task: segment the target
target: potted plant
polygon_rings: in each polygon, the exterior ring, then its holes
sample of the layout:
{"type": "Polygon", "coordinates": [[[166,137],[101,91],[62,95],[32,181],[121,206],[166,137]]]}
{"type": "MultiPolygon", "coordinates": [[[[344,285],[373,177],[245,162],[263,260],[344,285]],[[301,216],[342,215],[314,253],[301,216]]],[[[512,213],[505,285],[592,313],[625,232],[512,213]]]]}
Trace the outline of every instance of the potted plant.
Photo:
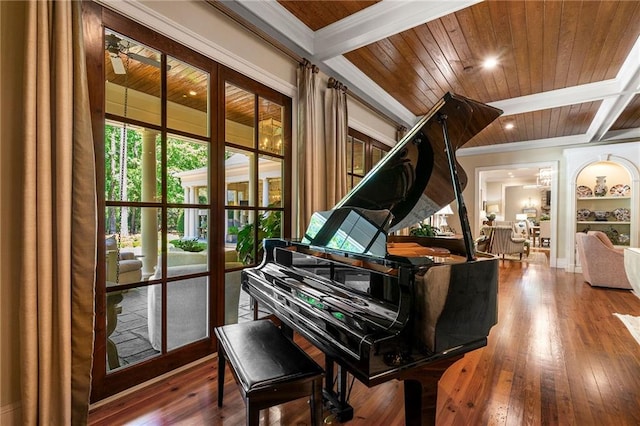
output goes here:
{"type": "Polygon", "coordinates": [[[413,236],[422,236],[431,237],[436,236],[436,233],[439,232],[439,229],[428,224],[420,223],[419,227],[411,229],[410,231],[410,235],[413,236]]]}
{"type": "Polygon", "coordinates": [[[258,235],[258,243],[257,250],[254,250],[254,224],[250,223],[246,225],[238,231],[237,236],[236,250],[239,258],[244,264],[249,264],[253,263],[262,256],[263,248],[263,238],[278,237],[281,235],[281,212],[277,211],[272,211],[257,217],[258,235]]]}

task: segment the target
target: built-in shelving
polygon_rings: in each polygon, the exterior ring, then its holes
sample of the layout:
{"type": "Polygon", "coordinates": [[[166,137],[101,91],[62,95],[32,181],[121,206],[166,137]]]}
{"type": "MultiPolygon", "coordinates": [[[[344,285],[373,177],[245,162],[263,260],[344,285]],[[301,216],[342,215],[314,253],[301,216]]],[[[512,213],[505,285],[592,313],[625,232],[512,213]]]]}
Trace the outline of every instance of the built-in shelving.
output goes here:
{"type": "Polygon", "coordinates": [[[632,217],[636,214],[631,207],[631,180],[629,174],[622,166],[612,162],[596,162],[586,166],[576,178],[576,188],[582,188],[582,194],[576,192],[576,232],[582,232],[593,230],[599,230],[606,233],[614,245],[628,246],[630,242],[631,226],[632,217]],[[583,196],[586,187],[596,193],[595,187],[598,177],[606,176],[607,195],[601,196],[583,196]],[[619,195],[611,194],[611,188],[615,185],[627,185],[629,194],[619,195]],[[618,209],[627,209],[629,214],[628,220],[617,220],[614,212],[618,209]],[[607,220],[596,220],[594,211],[601,211],[608,212],[607,220]],[[581,217],[580,213],[587,210],[592,214],[588,217],[581,217]]]}

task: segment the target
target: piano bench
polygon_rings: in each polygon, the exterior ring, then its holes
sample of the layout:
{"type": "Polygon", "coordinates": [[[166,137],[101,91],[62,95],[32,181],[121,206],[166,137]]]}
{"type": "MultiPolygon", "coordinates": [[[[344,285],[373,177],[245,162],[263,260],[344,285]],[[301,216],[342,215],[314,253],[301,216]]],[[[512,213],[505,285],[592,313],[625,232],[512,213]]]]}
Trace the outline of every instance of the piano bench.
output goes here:
{"type": "Polygon", "coordinates": [[[217,327],[214,331],[218,342],[218,406],[222,407],[224,386],[225,364],[227,360],[246,406],[246,425],[258,425],[260,410],[310,395],[311,424],[321,426],[323,413],[322,392],[323,369],[295,344],[290,340],[269,320],[259,320],[217,327]]]}

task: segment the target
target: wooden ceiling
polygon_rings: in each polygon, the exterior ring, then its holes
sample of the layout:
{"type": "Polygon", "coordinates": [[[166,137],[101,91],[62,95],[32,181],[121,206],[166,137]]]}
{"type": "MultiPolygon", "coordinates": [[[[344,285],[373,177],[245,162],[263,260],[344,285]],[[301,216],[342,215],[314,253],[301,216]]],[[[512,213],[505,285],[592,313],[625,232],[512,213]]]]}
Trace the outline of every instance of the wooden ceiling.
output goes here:
{"type": "MultiPolygon", "coordinates": [[[[161,53],[136,41],[106,29],[105,72],[105,78],[108,82],[146,94],[156,98],[161,98],[160,71],[161,53]],[[115,50],[108,50],[110,37],[114,44],[117,40],[118,51],[116,61],[121,61],[123,73],[116,73],[114,67],[111,63],[115,50]]],[[[208,112],[209,92],[211,82],[208,73],[167,55],[167,101],[203,112],[208,112]]],[[[249,126],[254,126],[255,106],[256,99],[254,94],[227,83],[225,90],[226,106],[225,114],[227,119],[249,126]]],[[[273,119],[279,122],[283,121],[281,108],[272,102],[262,98],[258,98],[258,106],[259,120],[273,119]]]]}
{"type": "Polygon", "coordinates": [[[506,112],[500,119],[472,140],[468,146],[498,150],[505,144],[526,142],[530,147],[609,140],[640,139],[640,2],[634,1],[476,1],[478,0],[401,2],[387,1],[299,1],[281,0],[277,2],[251,2],[225,1],[225,6],[247,22],[272,35],[296,54],[309,59],[329,75],[340,79],[355,94],[401,124],[410,126],[446,92],[451,91],[501,108],[506,112]],[[484,69],[481,62],[490,57],[497,59],[498,65],[492,69],[484,69]],[[514,124],[511,130],[503,128],[507,123],[514,124]],[[256,18],[269,16],[269,22],[256,18]]]}

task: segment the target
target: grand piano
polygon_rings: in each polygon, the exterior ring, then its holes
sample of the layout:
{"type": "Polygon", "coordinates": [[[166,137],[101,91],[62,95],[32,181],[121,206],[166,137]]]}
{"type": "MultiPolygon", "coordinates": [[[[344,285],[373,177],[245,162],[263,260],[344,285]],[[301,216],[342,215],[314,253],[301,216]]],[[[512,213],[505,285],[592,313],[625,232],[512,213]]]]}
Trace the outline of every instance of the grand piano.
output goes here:
{"type": "Polygon", "coordinates": [[[485,346],[490,330],[497,320],[498,263],[495,257],[475,250],[462,192],[468,179],[455,160],[455,152],[500,115],[501,110],[448,92],[365,177],[332,210],[314,213],[303,238],[298,241],[267,239],[264,243],[264,257],[261,265],[242,272],[242,286],[259,305],[274,314],[291,335],[294,330],[325,353],[325,383],[323,394],[326,404],[338,421],[345,422],[353,418],[353,409],[349,404],[349,394],[354,378],[370,387],[394,379],[404,381],[406,425],[435,424],[437,382],[448,367],[468,352],[485,346]],[[390,233],[420,222],[454,200],[457,201],[462,237],[399,237],[390,233]]]}

